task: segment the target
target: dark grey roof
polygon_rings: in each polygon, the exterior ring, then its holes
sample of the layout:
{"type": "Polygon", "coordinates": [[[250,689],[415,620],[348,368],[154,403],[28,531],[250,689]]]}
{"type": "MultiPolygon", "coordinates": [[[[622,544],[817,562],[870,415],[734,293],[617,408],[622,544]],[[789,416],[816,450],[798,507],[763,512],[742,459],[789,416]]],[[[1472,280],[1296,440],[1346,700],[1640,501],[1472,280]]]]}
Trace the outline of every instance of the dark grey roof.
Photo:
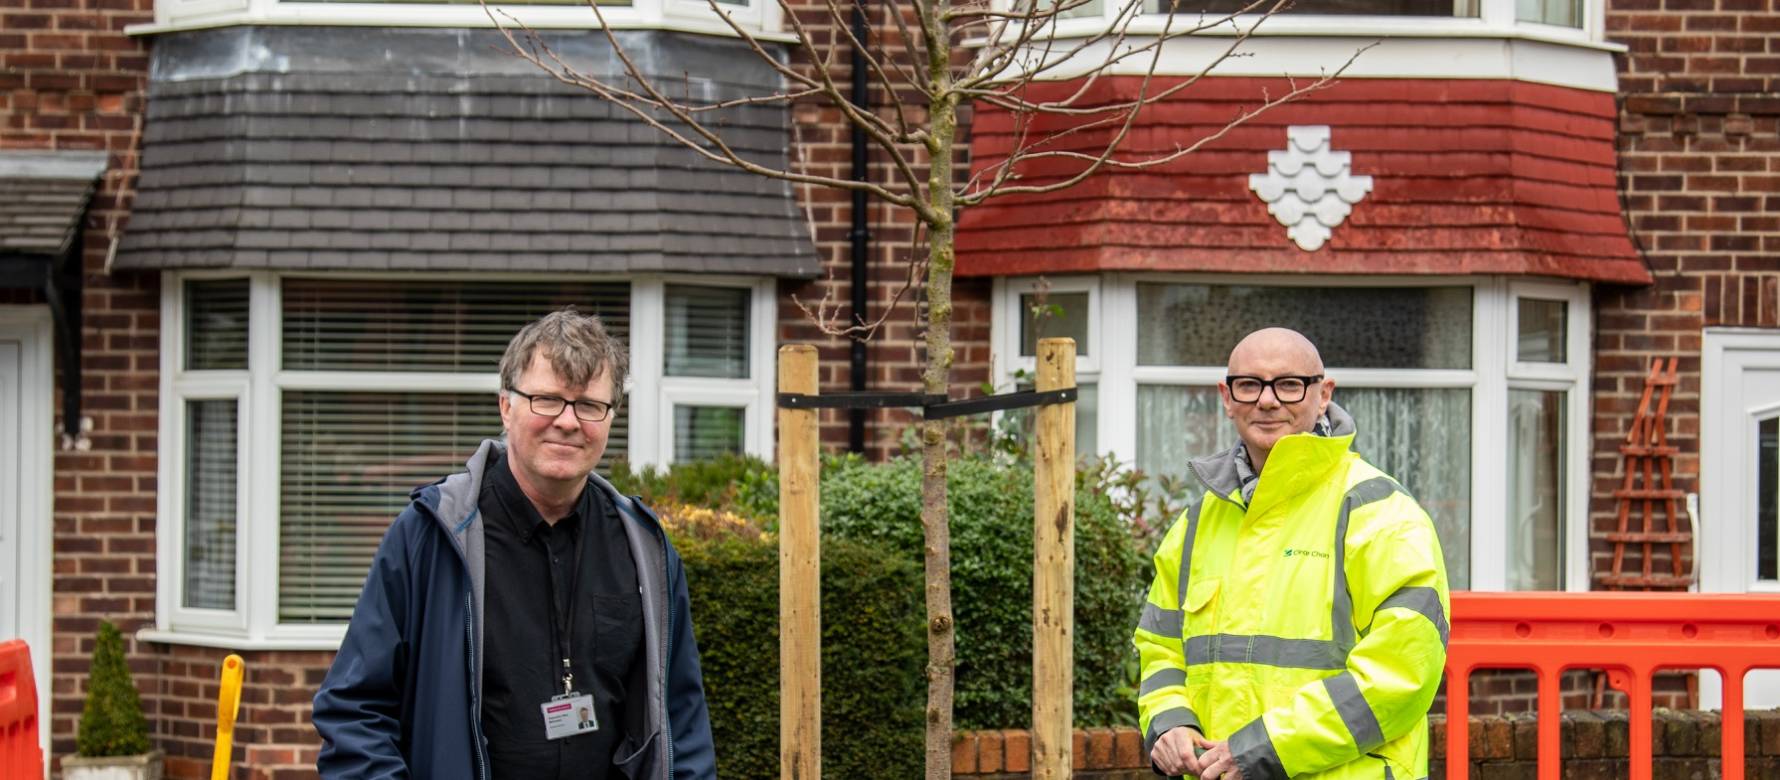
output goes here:
{"type": "Polygon", "coordinates": [[[107,164],[107,154],[103,152],[73,151],[0,151],[0,251],[59,256],[67,250],[96,183],[107,164]]]}
{"type": "MultiPolygon", "coordinates": [[[[204,267],[595,272],[666,271],[813,276],[818,269],[807,226],[790,185],[707,162],[637,119],[584,91],[562,85],[513,55],[495,30],[241,27],[166,35],[155,40],[140,186],[116,266],[143,268],[204,267]]],[[[736,41],[670,32],[620,32],[625,50],[676,93],[721,99],[781,90],[780,77],[736,41]]],[[[744,155],[770,167],[786,166],[789,112],[773,106],[725,110],[723,135],[744,155]]],[[[619,67],[602,31],[549,32],[550,45],[579,68],[607,75],[619,67]]]]}

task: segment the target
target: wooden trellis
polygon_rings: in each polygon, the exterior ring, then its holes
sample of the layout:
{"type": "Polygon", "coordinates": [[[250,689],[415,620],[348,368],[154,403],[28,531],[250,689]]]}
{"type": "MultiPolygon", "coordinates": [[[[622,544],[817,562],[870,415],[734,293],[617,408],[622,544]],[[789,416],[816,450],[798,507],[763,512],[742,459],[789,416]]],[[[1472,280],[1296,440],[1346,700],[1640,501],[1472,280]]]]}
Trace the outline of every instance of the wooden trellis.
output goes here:
{"type": "Polygon", "coordinates": [[[1691,573],[1683,573],[1683,547],[1692,543],[1691,527],[1678,523],[1683,493],[1672,485],[1673,460],[1678,450],[1666,440],[1668,406],[1677,381],[1677,357],[1653,359],[1630,430],[1620,449],[1625,467],[1621,487],[1613,493],[1618,504],[1616,529],[1605,536],[1615,547],[1610,571],[1596,574],[1604,588],[1619,590],[1684,590],[1691,584],[1691,573]],[[1670,546],[1670,570],[1664,574],[1653,571],[1653,548],[1660,543],[1670,546]],[[1640,547],[1641,572],[1627,573],[1624,569],[1628,544],[1640,547]],[[1634,506],[1639,507],[1640,529],[1632,530],[1630,520],[1634,506]],[[1658,514],[1667,529],[1658,531],[1658,514]]]}

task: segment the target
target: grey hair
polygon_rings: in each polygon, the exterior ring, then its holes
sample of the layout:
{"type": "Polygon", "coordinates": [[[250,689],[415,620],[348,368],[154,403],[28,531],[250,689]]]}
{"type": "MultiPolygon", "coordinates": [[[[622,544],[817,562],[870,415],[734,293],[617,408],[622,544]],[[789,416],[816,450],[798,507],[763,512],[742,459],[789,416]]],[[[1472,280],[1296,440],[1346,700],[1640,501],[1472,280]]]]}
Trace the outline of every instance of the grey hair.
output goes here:
{"type": "Polygon", "coordinates": [[[624,343],[611,335],[597,315],[579,313],[573,306],[567,306],[526,325],[513,337],[501,359],[499,369],[503,391],[513,388],[540,349],[557,374],[572,387],[584,386],[602,373],[610,376],[615,402],[621,397],[628,370],[628,353],[624,343]]]}

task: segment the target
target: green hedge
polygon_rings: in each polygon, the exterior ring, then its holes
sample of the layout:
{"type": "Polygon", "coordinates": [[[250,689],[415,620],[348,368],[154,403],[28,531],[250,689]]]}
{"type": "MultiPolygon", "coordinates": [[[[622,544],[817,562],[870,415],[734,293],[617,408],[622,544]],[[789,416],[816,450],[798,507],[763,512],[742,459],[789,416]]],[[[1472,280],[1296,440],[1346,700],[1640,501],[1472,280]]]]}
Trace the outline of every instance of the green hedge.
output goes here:
{"type": "MultiPolygon", "coordinates": [[[[955,725],[962,729],[1025,727],[1031,719],[1031,675],[1033,479],[1029,462],[1001,463],[985,456],[965,456],[949,463],[948,484],[951,529],[953,607],[957,628],[955,725]]],[[[1135,723],[1135,699],[1130,680],[1136,656],[1130,638],[1141,608],[1138,595],[1147,583],[1147,564],[1126,522],[1106,495],[1077,483],[1075,542],[1075,722],[1084,727],[1135,723]]],[[[821,489],[824,537],[853,540],[891,551],[918,565],[924,538],[919,520],[921,471],[918,458],[900,458],[881,465],[850,459],[833,459],[825,465],[821,489]]]]}
{"type": "MultiPolygon", "coordinates": [[[[965,729],[1022,727],[1030,722],[1032,510],[1032,473],[1029,461],[967,454],[954,460],[949,467],[954,609],[957,626],[956,726],[965,729]]],[[[1133,516],[1143,511],[1139,478],[1097,463],[1078,474],[1076,541],[1075,720],[1081,727],[1135,724],[1136,655],[1130,640],[1150,574],[1144,542],[1133,535],[1133,516]],[[1122,505],[1110,496],[1126,495],[1122,505]]],[[[856,457],[828,457],[824,463],[821,489],[824,550],[848,540],[880,552],[877,559],[900,562],[915,574],[901,598],[918,623],[924,614],[920,579],[923,539],[920,523],[920,463],[912,456],[871,464],[856,457]]],[[[709,463],[676,465],[668,474],[614,467],[614,482],[651,500],[688,503],[736,512],[772,528],[777,514],[776,472],[756,458],[727,458],[709,463]]],[[[776,630],[776,602],[730,582],[711,582],[688,561],[694,597],[712,606],[695,611],[702,649],[707,620],[740,620],[739,612],[757,613],[755,630],[776,630]]],[[[744,662],[714,676],[743,675],[751,687],[776,678],[776,650],[752,667],[744,662]]],[[[824,616],[829,643],[844,640],[833,628],[836,617],[860,610],[860,603],[824,594],[824,616]]],[[[758,558],[760,572],[776,573],[776,557],[758,558]]],[[[925,696],[918,662],[911,683],[925,696]]],[[[838,680],[824,679],[824,693],[841,690],[838,680]]],[[[715,573],[717,579],[743,576],[724,569],[715,573]]],[[[853,656],[846,651],[841,659],[877,659],[876,655],[853,656]]],[[[750,746],[758,734],[737,737],[750,746]]],[[[916,653],[924,662],[924,639],[916,653]]],[[[869,721],[840,721],[856,727],[869,721]]]]}
{"type": "MultiPolygon", "coordinates": [[[[922,712],[925,690],[920,669],[925,661],[919,567],[847,540],[825,539],[822,551],[822,652],[823,768],[825,777],[917,777],[922,772],[922,712]]],[[[779,774],[778,554],[776,541],[757,537],[701,538],[684,533],[674,540],[685,562],[721,778],[778,778],[779,774]]]]}

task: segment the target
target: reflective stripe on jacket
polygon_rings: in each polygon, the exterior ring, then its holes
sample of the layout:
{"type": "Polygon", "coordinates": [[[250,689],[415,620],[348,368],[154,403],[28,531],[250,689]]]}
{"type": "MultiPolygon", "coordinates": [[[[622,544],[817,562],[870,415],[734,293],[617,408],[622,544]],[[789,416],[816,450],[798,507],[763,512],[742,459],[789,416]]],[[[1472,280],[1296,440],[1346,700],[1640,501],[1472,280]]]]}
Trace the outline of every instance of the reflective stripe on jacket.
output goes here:
{"type": "Polygon", "coordinates": [[[1244,507],[1230,452],[1193,462],[1193,470],[1210,491],[1174,523],[1155,555],[1155,574],[1134,639],[1141,656],[1140,719],[1148,750],[1162,733],[1179,726],[1195,727],[1211,740],[1227,740],[1245,780],[1291,777],[1416,779],[1428,775],[1429,741],[1427,713],[1442,677],[1448,631],[1448,585],[1439,544],[1429,515],[1395,481],[1351,451],[1354,424],[1345,411],[1331,403],[1332,436],[1291,435],[1274,446],[1249,505],[1244,507]]]}

